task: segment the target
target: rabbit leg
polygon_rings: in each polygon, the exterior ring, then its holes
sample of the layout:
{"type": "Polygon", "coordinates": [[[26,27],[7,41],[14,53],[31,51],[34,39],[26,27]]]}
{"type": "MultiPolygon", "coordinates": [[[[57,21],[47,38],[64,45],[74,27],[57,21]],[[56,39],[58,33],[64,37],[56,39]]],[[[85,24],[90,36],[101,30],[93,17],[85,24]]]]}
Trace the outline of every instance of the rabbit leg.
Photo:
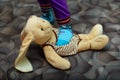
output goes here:
{"type": "Polygon", "coordinates": [[[109,38],[105,35],[100,35],[96,37],[91,40],[81,40],[78,45],[78,52],[88,50],[90,49],[95,50],[100,50],[104,48],[108,43],[109,42],[109,38]]]}
{"type": "Polygon", "coordinates": [[[108,44],[109,40],[108,36],[104,35],[101,35],[96,37],[90,41],[91,47],[90,49],[95,50],[101,50],[102,49],[108,44]]]}
{"type": "Polygon", "coordinates": [[[98,24],[94,25],[96,26],[93,26],[92,30],[87,34],[79,34],[80,37],[83,41],[83,39],[86,40],[90,40],[99,35],[102,35],[103,34],[103,30],[102,25],[98,24]]]}

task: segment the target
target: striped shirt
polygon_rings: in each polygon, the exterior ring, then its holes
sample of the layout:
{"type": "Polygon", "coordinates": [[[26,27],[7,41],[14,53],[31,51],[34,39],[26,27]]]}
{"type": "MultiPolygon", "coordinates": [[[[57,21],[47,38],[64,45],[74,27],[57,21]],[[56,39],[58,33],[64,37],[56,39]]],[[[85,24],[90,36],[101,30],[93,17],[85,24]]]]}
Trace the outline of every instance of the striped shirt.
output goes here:
{"type": "MultiPolygon", "coordinates": [[[[45,45],[49,45],[53,47],[53,48],[56,52],[58,54],[62,56],[64,56],[73,55],[77,53],[78,48],[78,44],[80,40],[80,37],[79,36],[74,34],[74,35],[71,40],[68,44],[61,46],[57,46],[55,43],[57,42],[46,42],[45,45]]],[[[58,34],[58,30],[54,28],[53,29],[54,34],[55,32],[56,38],[57,40],[58,34]]]]}

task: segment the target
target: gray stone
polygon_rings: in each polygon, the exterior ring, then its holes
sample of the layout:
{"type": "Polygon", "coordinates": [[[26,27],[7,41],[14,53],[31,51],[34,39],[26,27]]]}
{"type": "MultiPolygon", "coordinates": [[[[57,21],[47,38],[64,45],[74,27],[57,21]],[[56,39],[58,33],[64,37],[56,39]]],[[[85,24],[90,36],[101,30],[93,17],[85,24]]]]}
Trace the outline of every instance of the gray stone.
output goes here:
{"type": "Polygon", "coordinates": [[[116,23],[116,24],[120,22],[118,18],[114,17],[107,17],[108,20],[112,23],[116,23]]]}
{"type": "MultiPolygon", "coordinates": [[[[120,59],[120,53],[115,51],[108,51],[109,54],[115,57],[117,58],[115,59],[120,59]]],[[[119,45],[118,48],[119,50],[119,45]]]]}
{"type": "Polygon", "coordinates": [[[13,14],[16,16],[28,16],[26,15],[30,14],[31,7],[16,7],[18,8],[14,8],[13,14]]]}
{"type": "Polygon", "coordinates": [[[103,24],[108,23],[109,23],[109,21],[106,17],[103,17],[99,18],[99,23],[103,24]]]}
{"type": "Polygon", "coordinates": [[[5,26],[6,24],[7,23],[1,22],[0,23],[0,28],[5,26]]]}
{"type": "Polygon", "coordinates": [[[72,15],[71,16],[71,23],[73,23],[74,24],[79,22],[80,20],[79,13],[72,15]],[[78,16],[77,17],[77,15],[78,15],[78,16]]]}
{"type": "Polygon", "coordinates": [[[119,5],[116,3],[108,3],[111,9],[111,10],[115,10],[119,8],[119,5]]]}
{"type": "Polygon", "coordinates": [[[117,53],[120,53],[120,45],[118,45],[119,52],[117,53]]]}
{"type": "Polygon", "coordinates": [[[120,25],[118,24],[106,23],[105,24],[104,30],[107,32],[113,32],[120,31],[120,25]]]}
{"type": "Polygon", "coordinates": [[[120,75],[120,70],[118,69],[119,70],[115,70],[113,69],[107,77],[106,79],[109,80],[119,80],[120,78],[119,73],[120,75]]]}
{"type": "Polygon", "coordinates": [[[111,9],[110,16],[116,17],[119,17],[120,11],[119,7],[118,9],[112,10],[111,9]]]}
{"type": "Polygon", "coordinates": [[[113,56],[107,53],[99,53],[101,54],[97,55],[97,59],[102,63],[103,63],[107,64],[112,61],[116,61],[117,59],[113,56]]]}
{"type": "Polygon", "coordinates": [[[82,33],[84,33],[85,29],[86,31],[87,25],[88,24],[83,23],[79,23],[77,24],[76,24],[72,27],[75,32],[79,32],[79,34],[82,33]]]}
{"type": "Polygon", "coordinates": [[[98,4],[99,1],[97,0],[91,0],[91,3],[95,5],[98,4]]]}
{"type": "Polygon", "coordinates": [[[91,51],[84,51],[86,52],[81,52],[79,55],[82,57],[84,61],[88,62],[93,56],[93,52],[91,51]]]}
{"type": "Polygon", "coordinates": [[[11,6],[1,6],[3,7],[0,13],[0,21],[7,23],[11,21],[12,19],[13,13],[12,15],[12,10],[11,6]]]}
{"type": "Polygon", "coordinates": [[[71,13],[71,14],[75,14],[81,11],[81,6],[78,4],[80,3],[79,0],[77,1],[69,1],[68,3],[69,9],[71,13]],[[73,5],[73,3],[74,3],[74,4],[73,5]],[[71,7],[71,5],[72,5],[72,6],[71,7]]]}
{"type": "Polygon", "coordinates": [[[92,8],[87,11],[86,11],[85,15],[87,16],[98,17],[107,17],[108,13],[109,15],[109,10],[103,8],[97,7],[93,8],[92,8]]]}
{"type": "Polygon", "coordinates": [[[108,3],[112,3],[114,1],[112,0],[99,0],[99,1],[98,5],[102,7],[108,7],[108,3]]]}
{"type": "Polygon", "coordinates": [[[116,44],[120,44],[120,36],[118,37],[115,36],[111,41],[112,41],[112,43],[116,44]]]}
{"type": "Polygon", "coordinates": [[[113,70],[120,70],[120,66],[119,68],[120,65],[120,61],[111,61],[110,63],[106,65],[106,69],[109,73],[110,72],[113,70]]]}

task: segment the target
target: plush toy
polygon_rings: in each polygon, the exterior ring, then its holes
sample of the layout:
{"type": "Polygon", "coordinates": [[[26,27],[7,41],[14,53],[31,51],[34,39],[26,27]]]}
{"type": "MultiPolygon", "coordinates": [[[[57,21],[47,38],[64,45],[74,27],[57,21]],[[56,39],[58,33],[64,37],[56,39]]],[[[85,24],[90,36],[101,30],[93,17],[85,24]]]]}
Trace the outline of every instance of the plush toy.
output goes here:
{"type": "Polygon", "coordinates": [[[100,50],[104,48],[108,43],[109,42],[109,38],[105,35],[103,35],[103,29],[101,25],[100,24],[96,24],[92,29],[89,34],[74,34],[73,38],[72,38],[70,43],[66,45],[62,46],[56,46],[56,45],[58,30],[52,27],[52,25],[47,21],[41,18],[34,15],[32,16],[30,16],[26,24],[26,25],[21,33],[21,39],[22,43],[19,54],[15,61],[15,68],[20,71],[23,72],[28,72],[33,71],[33,68],[29,60],[27,59],[26,54],[30,44],[33,42],[41,46],[43,49],[45,57],[47,60],[53,67],[63,70],[69,69],[71,66],[70,61],[66,59],[61,56],[67,56],[76,54],[78,52],[87,50],[91,49],[92,50],[100,50]]]}

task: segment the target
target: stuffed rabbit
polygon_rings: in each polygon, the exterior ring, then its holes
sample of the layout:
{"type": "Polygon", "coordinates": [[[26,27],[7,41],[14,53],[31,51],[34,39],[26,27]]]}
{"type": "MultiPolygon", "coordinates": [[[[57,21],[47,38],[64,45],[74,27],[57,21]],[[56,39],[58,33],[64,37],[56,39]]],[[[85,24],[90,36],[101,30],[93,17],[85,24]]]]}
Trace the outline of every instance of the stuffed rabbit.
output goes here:
{"type": "Polygon", "coordinates": [[[39,45],[43,48],[44,53],[46,60],[54,67],[63,70],[69,69],[71,66],[70,61],[66,59],[61,56],[66,56],[73,55],[81,51],[90,50],[88,49],[95,50],[100,50],[102,49],[108,44],[109,40],[108,36],[102,34],[103,30],[103,29],[101,25],[100,24],[96,24],[92,29],[89,34],[74,34],[73,38],[72,38],[70,43],[66,45],[62,46],[56,46],[56,44],[55,44],[57,40],[58,29],[52,27],[52,26],[48,21],[34,15],[32,16],[30,16],[27,22],[25,27],[24,28],[21,33],[21,37],[22,45],[21,45],[19,54],[15,61],[15,65],[14,65],[16,69],[22,72],[28,72],[33,71],[33,67],[32,67],[31,63],[26,56],[27,51],[31,43],[33,42],[39,45]]]}

